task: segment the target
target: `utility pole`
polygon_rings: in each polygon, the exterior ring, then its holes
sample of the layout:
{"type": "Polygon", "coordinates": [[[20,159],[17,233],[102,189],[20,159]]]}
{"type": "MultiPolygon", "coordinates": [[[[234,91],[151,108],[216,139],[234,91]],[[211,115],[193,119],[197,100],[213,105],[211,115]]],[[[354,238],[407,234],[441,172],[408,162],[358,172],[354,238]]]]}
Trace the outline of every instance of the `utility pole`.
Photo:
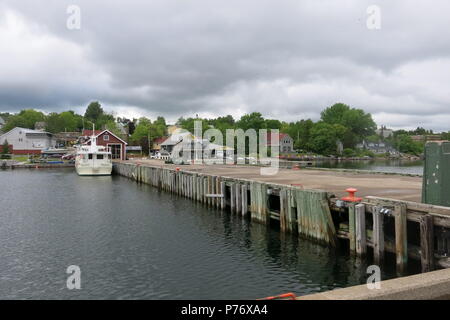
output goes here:
{"type": "Polygon", "coordinates": [[[148,156],[150,157],[151,144],[150,143],[150,131],[149,129],[148,136],[148,156]]]}

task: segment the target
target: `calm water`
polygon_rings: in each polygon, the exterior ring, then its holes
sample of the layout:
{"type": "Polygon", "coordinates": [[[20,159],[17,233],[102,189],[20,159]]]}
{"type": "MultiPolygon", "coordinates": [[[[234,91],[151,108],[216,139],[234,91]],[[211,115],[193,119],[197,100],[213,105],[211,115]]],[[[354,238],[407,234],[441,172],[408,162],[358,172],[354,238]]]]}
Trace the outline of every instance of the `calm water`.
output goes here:
{"type": "Polygon", "coordinates": [[[364,170],[368,170],[380,172],[396,173],[411,174],[417,174],[422,175],[423,171],[424,161],[422,160],[354,160],[355,161],[348,160],[343,161],[318,161],[313,164],[314,167],[327,168],[354,169],[364,170]]]}
{"type": "MultiPolygon", "coordinates": [[[[365,282],[365,266],[344,253],[331,250],[294,237],[283,236],[275,227],[267,228],[193,202],[120,177],[78,177],[72,169],[26,170],[0,171],[0,299],[7,299],[108,299],[253,299],[291,291],[301,295],[365,282]],[[77,264],[81,269],[81,290],[67,290],[66,285],[66,267],[77,264]]],[[[394,270],[384,270],[383,279],[393,277],[394,270]]]]}

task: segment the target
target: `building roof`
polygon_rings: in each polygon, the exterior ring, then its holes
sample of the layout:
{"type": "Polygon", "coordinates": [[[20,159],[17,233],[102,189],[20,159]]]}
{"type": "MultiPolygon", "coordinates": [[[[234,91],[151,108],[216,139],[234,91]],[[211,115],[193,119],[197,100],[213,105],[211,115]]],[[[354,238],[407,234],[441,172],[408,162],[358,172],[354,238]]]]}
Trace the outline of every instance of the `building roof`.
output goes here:
{"type": "MultiPolygon", "coordinates": [[[[127,145],[128,143],[109,130],[105,129],[106,130],[94,130],[95,137],[97,137],[103,134],[104,133],[108,133],[108,134],[113,136],[122,142],[127,145]]],[[[82,136],[84,136],[88,137],[92,136],[93,130],[89,130],[85,129],[84,131],[83,129],[82,136]]]]}
{"type": "MultiPolygon", "coordinates": [[[[82,136],[84,136],[88,137],[93,135],[93,130],[85,129],[82,132],[82,136]]],[[[105,130],[94,130],[94,135],[96,135],[96,136],[102,132],[103,131],[105,130]]]]}
{"type": "Polygon", "coordinates": [[[164,137],[159,137],[154,139],[153,143],[156,144],[160,144],[164,142],[164,141],[168,139],[168,137],[166,136],[164,137]]]}
{"type": "Polygon", "coordinates": [[[0,137],[8,134],[12,132],[13,131],[17,131],[17,130],[21,131],[27,135],[47,135],[52,136],[53,134],[48,132],[37,130],[25,128],[20,127],[16,127],[14,128],[0,136],[0,137]]]}
{"type": "Polygon", "coordinates": [[[168,137],[165,141],[160,144],[163,145],[175,145],[179,143],[181,141],[187,142],[195,139],[195,137],[188,131],[184,129],[178,128],[172,133],[170,137],[168,137]]]}

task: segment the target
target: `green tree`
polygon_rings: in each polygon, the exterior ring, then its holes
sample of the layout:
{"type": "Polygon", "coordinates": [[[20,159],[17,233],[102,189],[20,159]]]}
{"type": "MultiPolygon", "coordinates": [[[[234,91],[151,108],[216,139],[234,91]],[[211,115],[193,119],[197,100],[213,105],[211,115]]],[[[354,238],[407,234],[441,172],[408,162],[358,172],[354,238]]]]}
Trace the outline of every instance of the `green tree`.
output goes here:
{"type": "Polygon", "coordinates": [[[397,136],[395,141],[395,145],[398,151],[409,154],[420,155],[424,150],[424,144],[421,142],[413,141],[410,135],[402,134],[398,136],[397,136]]]}
{"type": "Polygon", "coordinates": [[[348,129],[343,126],[339,124],[331,124],[321,121],[319,121],[313,125],[311,131],[311,135],[309,143],[309,149],[319,154],[327,156],[328,155],[335,155],[337,151],[337,142],[342,139],[348,129]]]}
{"type": "Polygon", "coordinates": [[[65,131],[69,132],[73,132],[80,131],[83,126],[83,117],[70,110],[71,111],[64,111],[59,114],[53,112],[46,116],[46,130],[52,133],[65,132],[65,131]]]}
{"type": "Polygon", "coordinates": [[[85,118],[90,120],[95,123],[103,114],[104,112],[101,106],[101,105],[98,101],[94,101],[89,104],[84,115],[85,118]]]}
{"type": "Polygon", "coordinates": [[[31,109],[27,109],[21,111],[17,114],[10,116],[8,120],[2,130],[6,132],[16,127],[21,127],[25,128],[34,129],[35,123],[40,122],[45,120],[45,116],[42,112],[31,109]]]}
{"type": "Polygon", "coordinates": [[[248,129],[255,129],[258,133],[258,130],[266,128],[266,124],[264,118],[263,118],[261,113],[257,112],[253,112],[253,113],[243,115],[236,124],[236,127],[244,130],[245,131],[248,129]]]}
{"type": "Polygon", "coordinates": [[[347,105],[341,103],[337,103],[332,106],[327,108],[321,112],[321,120],[329,124],[339,124],[349,129],[342,138],[342,142],[344,143],[344,147],[348,148],[352,148],[365,137],[374,134],[376,127],[376,125],[370,113],[366,113],[361,109],[351,108],[347,105]]]}
{"type": "Polygon", "coordinates": [[[9,146],[9,144],[7,140],[5,138],[5,140],[2,146],[2,154],[4,154],[5,155],[10,153],[9,146]]]}

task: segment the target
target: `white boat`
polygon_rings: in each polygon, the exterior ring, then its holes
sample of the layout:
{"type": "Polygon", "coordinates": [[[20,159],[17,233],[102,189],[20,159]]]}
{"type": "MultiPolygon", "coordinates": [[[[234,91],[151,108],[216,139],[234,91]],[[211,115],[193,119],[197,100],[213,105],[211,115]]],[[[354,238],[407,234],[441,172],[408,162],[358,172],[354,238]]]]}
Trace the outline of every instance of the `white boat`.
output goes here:
{"type": "Polygon", "coordinates": [[[96,139],[93,132],[93,135],[90,140],[90,145],[86,144],[84,145],[78,146],[75,160],[75,166],[77,174],[82,176],[89,175],[111,175],[112,169],[111,151],[107,147],[103,146],[98,146],[96,139]]]}

